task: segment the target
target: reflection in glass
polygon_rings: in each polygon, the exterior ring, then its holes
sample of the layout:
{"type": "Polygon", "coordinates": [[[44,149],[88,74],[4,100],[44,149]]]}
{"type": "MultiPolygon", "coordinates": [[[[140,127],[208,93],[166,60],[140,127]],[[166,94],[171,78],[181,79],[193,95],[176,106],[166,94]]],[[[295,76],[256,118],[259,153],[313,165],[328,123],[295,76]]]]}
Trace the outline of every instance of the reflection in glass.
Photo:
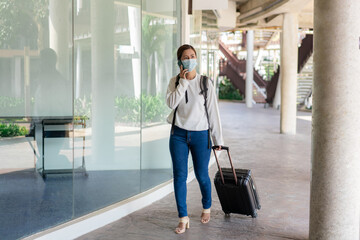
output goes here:
{"type": "Polygon", "coordinates": [[[5,1],[0,5],[0,125],[0,148],[0,239],[16,239],[42,230],[71,219],[73,215],[73,181],[72,172],[73,168],[72,129],[72,88],[70,67],[72,63],[71,47],[72,0],[31,0],[5,1]]]}
{"type": "Polygon", "coordinates": [[[169,139],[170,125],[166,123],[166,118],[170,111],[165,103],[165,95],[168,83],[171,77],[177,74],[178,69],[175,64],[176,62],[176,51],[179,45],[180,35],[178,31],[178,18],[176,8],[179,7],[180,1],[156,1],[160,3],[155,6],[144,0],[143,3],[142,26],[142,144],[141,175],[141,190],[143,191],[171,179],[172,175],[172,167],[168,144],[169,139]]]}
{"type": "Polygon", "coordinates": [[[0,6],[0,213],[0,239],[16,239],[38,232],[128,198],[171,179],[171,162],[168,148],[169,126],[165,121],[169,111],[165,104],[164,96],[169,79],[177,73],[175,52],[180,43],[180,0],[158,0],[154,1],[102,0],[18,0],[3,2],[0,6]]]}
{"type": "Polygon", "coordinates": [[[140,52],[141,31],[140,16],[141,6],[127,3],[123,1],[106,0],[104,1],[83,1],[83,5],[77,8],[75,16],[75,76],[75,118],[80,119],[85,123],[75,128],[75,136],[82,136],[75,141],[74,158],[74,166],[80,166],[85,161],[88,176],[75,175],[74,186],[75,200],[74,204],[75,216],[79,216],[104,207],[132,196],[140,192],[140,74],[140,52]]]}

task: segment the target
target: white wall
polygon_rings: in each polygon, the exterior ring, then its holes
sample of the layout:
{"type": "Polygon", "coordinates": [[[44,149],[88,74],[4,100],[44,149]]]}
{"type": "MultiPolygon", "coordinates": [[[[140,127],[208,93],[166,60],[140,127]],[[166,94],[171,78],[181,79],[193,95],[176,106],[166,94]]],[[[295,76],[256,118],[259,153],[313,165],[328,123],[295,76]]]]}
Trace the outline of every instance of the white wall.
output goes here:
{"type": "Polygon", "coordinates": [[[218,26],[220,31],[226,31],[230,29],[232,29],[236,27],[236,18],[238,15],[238,13],[236,13],[236,2],[230,1],[228,4],[228,8],[226,9],[222,9],[218,10],[218,12],[220,16],[220,18],[218,18],[218,26]]]}
{"type": "Polygon", "coordinates": [[[193,0],[193,10],[207,10],[218,9],[216,10],[223,9],[227,9],[228,7],[228,0],[193,0]]]}

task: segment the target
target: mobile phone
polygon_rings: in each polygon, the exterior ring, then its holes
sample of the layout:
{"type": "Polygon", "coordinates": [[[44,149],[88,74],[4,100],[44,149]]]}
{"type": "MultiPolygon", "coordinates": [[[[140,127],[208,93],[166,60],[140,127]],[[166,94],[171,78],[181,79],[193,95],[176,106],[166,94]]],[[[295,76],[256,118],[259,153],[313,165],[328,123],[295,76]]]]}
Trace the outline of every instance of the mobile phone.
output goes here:
{"type": "Polygon", "coordinates": [[[178,64],[179,68],[182,66],[184,71],[185,68],[181,60],[178,60],[178,64]]]}

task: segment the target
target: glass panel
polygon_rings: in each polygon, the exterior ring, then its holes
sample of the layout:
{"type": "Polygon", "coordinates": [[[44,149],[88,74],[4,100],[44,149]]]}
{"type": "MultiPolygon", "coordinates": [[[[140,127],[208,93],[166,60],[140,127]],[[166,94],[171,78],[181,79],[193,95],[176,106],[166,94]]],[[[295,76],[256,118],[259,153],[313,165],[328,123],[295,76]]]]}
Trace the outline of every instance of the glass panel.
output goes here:
{"type": "Polygon", "coordinates": [[[144,191],[172,178],[172,167],[169,149],[169,141],[170,125],[165,121],[170,111],[165,102],[165,97],[168,83],[171,77],[175,76],[178,72],[178,68],[176,64],[176,51],[179,46],[180,35],[178,29],[180,19],[177,13],[176,8],[180,9],[180,1],[172,0],[143,0],[142,29],[142,148],[141,171],[141,190],[144,191]]]}
{"type": "Polygon", "coordinates": [[[72,0],[33,1],[20,0],[3,2],[0,6],[0,129],[0,234],[2,239],[16,239],[42,230],[71,219],[73,215],[73,197],[72,170],[73,166],[72,129],[72,67],[72,0]]]}
{"type": "Polygon", "coordinates": [[[141,19],[141,9],[140,2],[107,0],[97,1],[76,1],[75,22],[75,118],[75,148],[74,153],[75,169],[86,169],[86,174],[75,174],[74,190],[75,212],[76,217],[104,207],[132,196],[140,192],[140,93],[141,19]]]}
{"type": "Polygon", "coordinates": [[[15,239],[32,234],[128,198],[171,178],[171,163],[168,145],[170,126],[165,121],[170,111],[165,104],[165,94],[168,82],[178,71],[176,64],[176,51],[180,43],[180,7],[180,0],[133,1],[129,0],[17,0],[0,3],[0,213],[0,239],[15,239]]]}

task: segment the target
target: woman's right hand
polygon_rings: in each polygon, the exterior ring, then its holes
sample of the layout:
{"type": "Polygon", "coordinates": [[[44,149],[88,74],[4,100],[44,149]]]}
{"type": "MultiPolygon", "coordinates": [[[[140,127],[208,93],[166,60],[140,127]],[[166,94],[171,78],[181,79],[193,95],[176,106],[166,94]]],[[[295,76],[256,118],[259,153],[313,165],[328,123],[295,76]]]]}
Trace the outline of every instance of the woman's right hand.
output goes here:
{"type": "Polygon", "coordinates": [[[180,69],[180,78],[187,79],[186,76],[187,72],[188,74],[188,69],[183,69],[183,67],[181,64],[180,69]]]}

